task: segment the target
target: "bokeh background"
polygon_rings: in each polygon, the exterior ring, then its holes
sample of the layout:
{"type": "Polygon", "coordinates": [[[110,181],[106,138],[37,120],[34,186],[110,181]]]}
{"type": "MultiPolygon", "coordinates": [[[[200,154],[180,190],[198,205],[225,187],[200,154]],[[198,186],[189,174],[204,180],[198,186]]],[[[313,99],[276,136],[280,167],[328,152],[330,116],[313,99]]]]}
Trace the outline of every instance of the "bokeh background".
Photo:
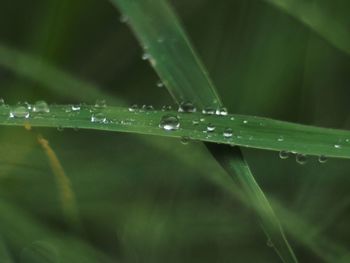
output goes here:
{"type": "MultiPolygon", "coordinates": [[[[253,211],[236,198],[234,193],[223,189],[217,181],[225,180],[225,173],[202,144],[195,141],[185,145],[173,139],[95,131],[78,130],[32,129],[0,127],[0,262],[281,262],[268,243],[253,211]],[[70,180],[76,198],[79,217],[79,224],[71,224],[65,219],[59,197],[59,191],[47,157],[37,141],[39,132],[49,141],[70,180]]],[[[297,0],[295,6],[301,9],[308,7],[302,14],[315,22],[310,24],[267,1],[259,0],[177,0],[171,2],[183,25],[210,74],[230,113],[248,114],[325,127],[349,129],[350,69],[350,2],[345,0],[297,0]],[[324,36],[313,28],[327,28],[324,36]],[[341,43],[344,48],[340,49],[330,38],[341,43]]],[[[120,21],[121,15],[108,0],[1,0],[0,5],[0,45],[31,55],[82,81],[95,85],[106,96],[98,98],[84,94],[84,89],[71,88],[71,94],[55,91],[35,80],[17,74],[5,66],[0,66],[0,97],[10,104],[18,102],[44,100],[50,103],[93,103],[98,99],[104,99],[111,105],[118,100],[128,104],[153,105],[156,109],[169,104],[175,106],[166,89],[157,85],[158,77],[148,63],[142,60],[142,50],[128,26],[120,21]]],[[[244,154],[258,182],[271,201],[301,262],[349,262],[350,229],[349,222],[350,161],[331,159],[325,164],[320,164],[315,157],[310,157],[306,165],[297,164],[293,157],[282,161],[276,152],[244,149],[244,154]]]]}

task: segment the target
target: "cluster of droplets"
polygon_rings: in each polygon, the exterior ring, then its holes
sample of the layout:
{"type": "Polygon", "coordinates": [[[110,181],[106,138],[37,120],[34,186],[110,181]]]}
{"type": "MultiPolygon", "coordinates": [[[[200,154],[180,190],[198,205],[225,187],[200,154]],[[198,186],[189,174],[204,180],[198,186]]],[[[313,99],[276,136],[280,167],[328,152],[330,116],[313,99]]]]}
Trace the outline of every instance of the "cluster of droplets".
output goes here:
{"type": "Polygon", "coordinates": [[[103,124],[108,123],[107,118],[104,112],[104,108],[105,109],[107,105],[105,100],[97,100],[95,104],[90,111],[91,111],[91,115],[90,120],[92,121],[90,122],[103,124]]]}
{"type": "MultiPolygon", "coordinates": [[[[295,153],[295,159],[298,164],[305,165],[309,160],[309,156],[305,154],[297,153],[295,153]]],[[[293,154],[292,152],[286,151],[280,151],[279,154],[280,159],[285,160],[290,158],[293,154]]],[[[328,161],[328,157],[327,157],[324,155],[320,155],[318,158],[318,162],[322,164],[326,163],[328,161]]]]}
{"type": "MultiPolygon", "coordinates": [[[[30,118],[32,113],[41,114],[49,113],[50,109],[48,105],[45,101],[38,101],[33,105],[32,105],[26,102],[23,103],[19,103],[15,106],[11,108],[9,114],[9,118],[25,119],[29,119],[30,118]]],[[[4,101],[2,104],[5,105],[4,101]]],[[[1,100],[0,103],[1,105],[1,100]]]]}

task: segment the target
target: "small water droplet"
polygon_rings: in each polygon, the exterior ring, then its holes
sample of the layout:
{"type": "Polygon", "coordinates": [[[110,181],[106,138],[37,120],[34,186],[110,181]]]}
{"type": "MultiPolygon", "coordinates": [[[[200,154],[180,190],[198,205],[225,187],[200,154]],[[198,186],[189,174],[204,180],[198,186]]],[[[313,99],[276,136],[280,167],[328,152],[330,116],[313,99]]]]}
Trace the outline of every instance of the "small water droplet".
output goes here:
{"type": "Polygon", "coordinates": [[[48,104],[44,101],[37,101],[34,105],[32,110],[34,111],[32,112],[43,113],[49,113],[50,111],[48,104]]]}
{"type": "Polygon", "coordinates": [[[216,115],[220,115],[225,116],[228,114],[228,111],[226,107],[221,107],[222,108],[218,108],[216,111],[216,115]]]}
{"type": "Polygon", "coordinates": [[[3,98],[0,98],[0,107],[5,105],[5,102],[3,98]]]}
{"type": "Polygon", "coordinates": [[[28,119],[30,117],[30,113],[28,109],[26,107],[22,106],[18,106],[16,107],[10,111],[9,116],[11,118],[21,118],[28,119]]]}
{"type": "Polygon", "coordinates": [[[151,58],[149,53],[143,53],[142,58],[142,60],[147,60],[151,58]]]}
{"type": "Polygon", "coordinates": [[[183,145],[187,145],[189,143],[190,139],[191,138],[187,136],[183,136],[182,138],[181,136],[181,142],[183,145]]]}
{"type": "Polygon", "coordinates": [[[164,87],[164,83],[163,82],[159,80],[156,84],[158,88],[159,87],[164,87]]]}
{"type": "Polygon", "coordinates": [[[339,149],[343,148],[342,147],[340,144],[336,144],[335,143],[334,148],[339,149]]]}
{"type": "Polygon", "coordinates": [[[106,116],[101,112],[97,113],[93,113],[91,117],[91,122],[96,123],[106,123],[107,121],[106,116]]]}
{"type": "Polygon", "coordinates": [[[231,138],[233,134],[233,132],[231,128],[226,128],[223,133],[223,136],[226,138],[231,138]]]}
{"type": "Polygon", "coordinates": [[[166,131],[174,131],[179,129],[180,128],[180,124],[179,120],[176,116],[172,115],[166,115],[162,117],[160,121],[159,127],[165,130],[166,131]]]}
{"type": "Polygon", "coordinates": [[[284,137],[283,136],[279,136],[277,140],[279,142],[283,142],[284,141],[284,137]]]}
{"type": "Polygon", "coordinates": [[[147,111],[153,111],[154,109],[155,108],[151,105],[143,105],[142,108],[142,110],[147,111]]]}
{"type": "Polygon", "coordinates": [[[209,123],[208,122],[206,130],[207,132],[211,132],[215,131],[215,127],[216,128],[213,124],[209,123]]]}
{"type": "Polygon", "coordinates": [[[192,102],[186,101],[187,102],[183,102],[179,105],[178,112],[189,113],[193,113],[197,111],[196,107],[194,106],[192,102]]]}
{"type": "Polygon", "coordinates": [[[323,163],[322,164],[327,162],[328,161],[328,157],[327,157],[323,155],[321,155],[321,157],[320,155],[318,159],[319,163],[323,163]]]}
{"type": "Polygon", "coordinates": [[[302,165],[306,164],[308,160],[308,159],[307,155],[303,154],[296,154],[296,162],[302,165]]]}
{"type": "Polygon", "coordinates": [[[231,117],[230,120],[233,121],[236,119],[233,117],[231,117]]]}
{"type": "Polygon", "coordinates": [[[203,114],[208,115],[214,115],[215,113],[215,109],[211,107],[207,107],[203,109],[202,112],[203,114]]]}
{"type": "Polygon", "coordinates": [[[95,108],[105,108],[106,106],[106,101],[103,99],[99,100],[97,100],[95,104],[95,108]]]}
{"type": "Polygon", "coordinates": [[[199,121],[197,120],[193,120],[192,123],[194,125],[199,125],[199,121]]]}
{"type": "Polygon", "coordinates": [[[249,122],[246,120],[244,120],[243,123],[246,124],[249,122]]]}
{"type": "Polygon", "coordinates": [[[266,240],[268,241],[266,242],[267,246],[272,248],[273,247],[274,247],[273,243],[270,238],[266,240]]]}
{"type": "Polygon", "coordinates": [[[279,157],[283,160],[288,159],[290,156],[290,152],[286,151],[280,151],[279,153],[279,157]]]}
{"type": "Polygon", "coordinates": [[[120,18],[120,22],[123,23],[127,23],[129,21],[129,17],[125,15],[121,15],[120,18]]]}
{"type": "Polygon", "coordinates": [[[134,112],[138,110],[138,106],[139,105],[135,104],[133,105],[127,109],[131,112],[134,112]]]}
{"type": "Polygon", "coordinates": [[[61,132],[65,130],[64,129],[62,126],[58,126],[57,129],[60,133],[61,132]]]}
{"type": "Polygon", "coordinates": [[[72,111],[80,111],[81,109],[81,105],[72,105],[71,108],[72,111]]]}
{"type": "Polygon", "coordinates": [[[162,108],[162,111],[171,111],[172,110],[172,106],[168,105],[164,105],[162,108]]]}

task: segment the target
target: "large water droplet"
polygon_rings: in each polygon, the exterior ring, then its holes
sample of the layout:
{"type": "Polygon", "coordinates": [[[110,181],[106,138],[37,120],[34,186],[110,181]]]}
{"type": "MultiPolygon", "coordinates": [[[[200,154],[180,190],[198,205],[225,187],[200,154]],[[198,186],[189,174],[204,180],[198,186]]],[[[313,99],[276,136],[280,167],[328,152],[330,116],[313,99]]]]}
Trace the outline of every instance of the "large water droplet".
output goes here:
{"type": "Polygon", "coordinates": [[[105,123],[107,122],[106,115],[105,117],[104,113],[100,112],[98,113],[93,113],[91,117],[91,122],[96,123],[105,123]]]}
{"type": "Polygon", "coordinates": [[[196,108],[193,104],[192,102],[186,101],[188,102],[183,102],[179,105],[178,112],[188,113],[192,113],[196,112],[197,109],[196,108]]]}
{"type": "Polygon", "coordinates": [[[321,155],[321,157],[320,155],[318,159],[319,163],[323,163],[322,164],[327,162],[328,161],[328,157],[327,157],[323,155],[321,155]]]}
{"type": "Polygon", "coordinates": [[[16,107],[10,111],[9,117],[12,118],[24,118],[26,119],[30,117],[30,113],[28,109],[26,107],[22,106],[18,106],[16,107]]]}
{"type": "Polygon", "coordinates": [[[296,154],[296,162],[302,165],[306,164],[308,160],[308,156],[304,154],[296,154]]]}
{"type": "Polygon", "coordinates": [[[280,151],[279,153],[279,157],[284,160],[289,158],[290,156],[290,152],[286,151],[280,151]]]}
{"type": "Polygon", "coordinates": [[[178,130],[180,128],[180,124],[179,120],[176,116],[172,115],[167,115],[163,116],[160,122],[159,127],[167,131],[171,131],[178,130]]]}
{"type": "Polygon", "coordinates": [[[233,132],[231,128],[226,128],[223,133],[223,136],[226,138],[231,138],[233,134],[233,132]]]}
{"type": "Polygon", "coordinates": [[[206,128],[207,132],[213,132],[215,129],[216,128],[213,124],[209,123],[207,125],[207,130],[206,128]]]}
{"type": "Polygon", "coordinates": [[[49,113],[50,111],[48,104],[44,101],[37,101],[34,105],[32,110],[34,111],[32,112],[43,113],[49,113]]]}

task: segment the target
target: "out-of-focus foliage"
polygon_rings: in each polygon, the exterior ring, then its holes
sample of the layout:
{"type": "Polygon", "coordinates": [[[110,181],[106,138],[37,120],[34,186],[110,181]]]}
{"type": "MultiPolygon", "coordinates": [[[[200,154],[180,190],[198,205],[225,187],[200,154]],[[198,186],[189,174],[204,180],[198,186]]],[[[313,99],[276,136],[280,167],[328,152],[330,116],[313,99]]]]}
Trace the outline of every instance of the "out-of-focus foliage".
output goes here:
{"type": "MultiPolygon", "coordinates": [[[[0,258],[12,262],[254,262],[279,262],[274,252],[266,243],[266,239],[247,207],[217,184],[229,186],[229,182],[217,182],[223,172],[204,147],[194,142],[184,145],[175,139],[79,130],[26,129],[11,127],[0,127],[0,258]],[[70,225],[65,221],[54,176],[44,151],[36,140],[39,132],[49,141],[70,180],[76,198],[80,225],[70,225]],[[162,148],[153,146],[163,144],[162,148]]],[[[349,110],[350,58],[346,51],[348,34],[335,34],[344,31],[349,34],[349,1],[339,0],[298,1],[301,7],[292,9],[276,7],[272,1],[253,0],[221,1],[181,1],[172,2],[184,26],[210,73],[224,102],[232,113],[251,114],[307,124],[334,128],[349,129],[349,110]],[[313,12],[293,12],[307,5],[313,12]],[[321,21],[316,27],[304,21],[316,21],[321,21]]],[[[158,79],[152,69],[141,58],[143,52],[131,32],[108,1],[88,0],[32,0],[2,0],[0,11],[0,43],[42,58],[78,78],[99,86],[101,94],[110,94],[105,98],[111,105],[118,99],[134,104],[151,104],[158,108],[173,102],[165,89],[156,85],[158,79]]],[[[276,153],[258,150],[246,150],[245,155],[258,182],[269,197],[282,223],[290,233],[292,243],[301,262],[349,262],[347,247],[350,241],[348,189],[350,185],[348,160],[329,159],[324,165],[311,157],[306,165],[299,165],[291,158],[282,161],[276,153]]],[[[64,88],[50,91],[46,85],[16,74],[1,66],[0,71],[0,96],[9,102],[45,100],[50,103],[77,103],[94,101],[72,87],[70,98],[64,88]]]]}

